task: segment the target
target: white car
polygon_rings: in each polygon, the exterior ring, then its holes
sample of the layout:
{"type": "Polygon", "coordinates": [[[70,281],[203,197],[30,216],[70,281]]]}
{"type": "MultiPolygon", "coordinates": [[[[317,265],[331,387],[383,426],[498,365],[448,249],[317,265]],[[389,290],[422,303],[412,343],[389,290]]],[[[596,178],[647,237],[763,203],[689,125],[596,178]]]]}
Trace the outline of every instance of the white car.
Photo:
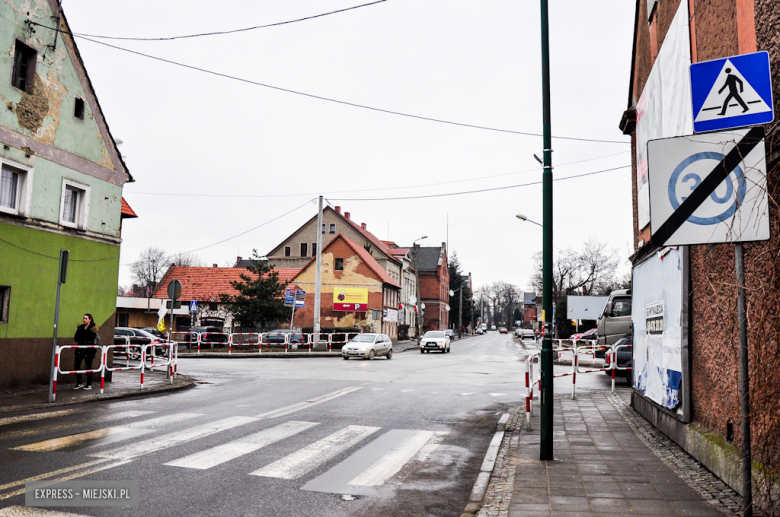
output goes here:
{"type": "Polygon", "coordinates": [[[342,347],[342,356],[344,360],[355,357],[372,360],[377,356],[385,356],[388,360],[392,358],[393,352],[392,342],[388,335],[382,334],[359,334],[342,347]]]}
{"type": "Polygon", "coordinates": [[[422,336],[420,344],[420,353],[426,353],[430,351],[439,351],[443,353],[450,353],[450,338],[446,335],[445,331],[428,331],[422,336]]]}

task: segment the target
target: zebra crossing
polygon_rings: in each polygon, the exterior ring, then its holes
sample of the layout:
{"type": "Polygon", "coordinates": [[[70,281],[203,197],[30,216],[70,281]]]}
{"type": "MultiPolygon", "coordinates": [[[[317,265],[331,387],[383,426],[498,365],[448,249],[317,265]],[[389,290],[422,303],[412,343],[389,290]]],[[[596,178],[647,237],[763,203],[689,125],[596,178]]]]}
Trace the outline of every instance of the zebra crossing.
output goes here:
{"type": "MultiPolygon", "coordinates": [[[[292,406],[254,416],[232,416],[190,426],[197,419],[209,418],[201,413],[179,413],[157,416],[151,411],[130,411],[96,417],[89,421],[96,424],[126,419],[140,420],[13,446],[8,449],[34,454],[57,452],[83,452],[90,461],[36,477],[53,481],[74,478],[127,464],[144,456],[153,457],[167,450],[160,462],[160,468],[185,469],[195,473],[223,466],[230,467],[230,462],[253,454],[276,443],[296,436],[296,444],[304,444],[291,452],[283,447],[268,451],[261,456],[267,464],[234,474],[285,480],[302,480],[299,488],[307,491],[372,495],[377,488],[413,462],[426,462],[447,436],[447,432],[423,430],[385,429],[377,426],[333,424],[280,418],[291,413],[292,406]],[[188,453],[205,438],[230,430],[237,430],[248,429],[240,438],[212,446],[214,440],[204,440],[209,446],[199,451],[169,460],[176,447],[187,445],[188,453]],[[320,470],[352,450],[349,456],[307,482],[304,478],[313,471],[320,470]],[[256,427],[273,424],[258,431],[256,427]]],[[[32,478],[0,486],[0,500],[22,493],[21,485],[32,478]]],[[[13,432],[0,435],[0,441],[10,436],[16,439],[25,436],[13,432]]],[[[67,424],[42,427],[55,431],[63,430],[67,424]]]]}

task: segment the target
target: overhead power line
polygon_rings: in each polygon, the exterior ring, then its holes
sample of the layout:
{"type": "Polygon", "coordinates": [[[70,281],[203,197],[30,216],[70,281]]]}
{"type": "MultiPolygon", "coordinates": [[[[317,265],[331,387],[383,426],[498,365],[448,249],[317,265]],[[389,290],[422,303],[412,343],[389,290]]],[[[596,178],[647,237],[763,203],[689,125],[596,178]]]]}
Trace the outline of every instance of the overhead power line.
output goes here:
{"type": "Polygon", "coordinates": [[[218,31],[203,33],[165,37],[154,37],[150,38],[138,37],[122,37],[98,35],[78,33],[71,33],[77,36],[113,40],[140,41],[169,41],[178,39],[182,39],[231,34],[284,25],[310,20],[357,9],[385,2],[388,0],[377,0],[377,1],[328,12],[296,19],[282,22],[224,31],[218,31]]]}
{"type": "MultiPolygon", "coordinates": [[[[331,191],[321,192],[323,191],[291,194],[265,194],[261,195],[251,194],[218,194],[196,193],[156,192],[131,192],[135,195],[146,195],[172,197],[201,197],[224,198],[265,198],[298,197],[314,195],[321,195],[344,194],[363,192],[382,191],[405,189],[420,188],[475,181],[482,181],[486,179],[508,176],[531,172],[540,171],[539,167],[532,168],[514,172],[472,177],[462,179],[431,183],[402,186],[379,187],[375,188],[331,191]]],[[[629,151],[622,151],[620,152],[586,159],[563,163],[556,166],[556,168],[605,158],[627,153],[629,151]]]]}
{"type": "MultiPolygon", "coordinates": [[[[522,184],[511,185],[499,187],[449,193],[414,196],[375,198],[331,198],[330,201],[336,201],[340,202],[347,201],[379,201],[406,200],[434,198],[473,194],[494,191],[505,190],[535,185],[542,184],[542,181],[535,181],[522,184]]],[[[623,166],[560,178],[554,178],[553,181],[561,181],[589,176],[631,167],[631,165],[625,165],[623,166]]]]}
{"type": "MultiPolygon", "coordinates": [[[[541,133],[524,132],[465,123],[412,114],[370,106],[299,91],[272,85],[215,71],[159,57],[107,43],[71,33],[72,35],[84,40],[118,50],[150,59],[220,77],[283,92],[347,106],[369,110],[382,113],[426,121],[503,133],[527,136],[541,137],[541,133]]],[[[631,143],[626,141],[560,136],[553,136],[553,139],[597,143],[621,144],[625,145],[631,143]]]]}

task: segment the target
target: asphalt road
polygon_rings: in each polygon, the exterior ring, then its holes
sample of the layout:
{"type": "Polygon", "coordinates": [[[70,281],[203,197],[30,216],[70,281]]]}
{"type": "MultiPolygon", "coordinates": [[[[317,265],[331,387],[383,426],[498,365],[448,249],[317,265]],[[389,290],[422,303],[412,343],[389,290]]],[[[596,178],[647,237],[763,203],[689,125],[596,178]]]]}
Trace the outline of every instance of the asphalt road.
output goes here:
{"type": "MultiPolygon", "coordinates": [[[[458,516],[466,503],[500,415],[524,402],[523,347],[509,335],[491,333],[453,342],[451,354],[420,354],[415,349],[371,361],[324,358],[256,359],[181,359],[179,370],[200,382],[194,389],[157,396],[77,406],[49,418],[0,419],[0,507],[24,506],[24,480],[49,479],[140,481],[142,499],[133,515],[382,516],[458,516]]],[[[128,515],[127,507],[59,507],[68,513],[99,516],[128,515]]],[[[611,380],[601,373],[577,376],[582,390],[606,389],[611,380]]],[[[570,393],[570,377],[556,380],[556,394],[570,393]]],[[[568,371],[570,367],[556,366],[556,371],[568,371]]]]}

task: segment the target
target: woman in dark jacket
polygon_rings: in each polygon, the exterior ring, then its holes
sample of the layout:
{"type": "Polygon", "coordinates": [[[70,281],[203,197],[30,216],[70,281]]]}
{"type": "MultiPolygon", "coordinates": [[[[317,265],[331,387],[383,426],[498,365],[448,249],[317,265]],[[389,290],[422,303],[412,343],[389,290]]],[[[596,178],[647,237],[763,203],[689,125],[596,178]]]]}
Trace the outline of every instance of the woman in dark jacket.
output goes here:
{"type": "MultiPolygon", "coordinates": [[[[95,323],[91,314],[86,313],[83,317],[83,324],[78,326],[74,339],[78,345],[94,345],[96,336],[99,328],[95,323]]],[[[80,365],[83,359],[85,370],[91,370],[93,361],[97,352],[98,348],[80,348],[75,350],[75,359],[74,370],[81,370],[80,365]]],[[[77,383],[74,389],[79,389],[84,388],[86,391],[92,389],[92,372],[87,372],[86,377],[87,385],[82,384],[81,374],[76,372],[76,377],[77,383]]]]}

